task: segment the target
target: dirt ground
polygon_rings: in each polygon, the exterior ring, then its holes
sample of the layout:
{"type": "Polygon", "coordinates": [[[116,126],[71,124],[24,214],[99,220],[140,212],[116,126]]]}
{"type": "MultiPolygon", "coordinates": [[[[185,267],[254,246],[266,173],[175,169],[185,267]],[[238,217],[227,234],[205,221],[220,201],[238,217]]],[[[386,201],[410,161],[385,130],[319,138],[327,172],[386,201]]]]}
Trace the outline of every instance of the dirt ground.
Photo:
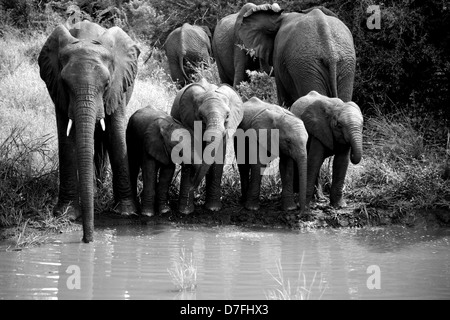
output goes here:
{"type": "Polygon", "coordinates": [[[187,215],[179,214],[176,209],[176,201],[171,201],[172,213],[165,215],[156,215],[152,217],[137,216],[123,217],[113,212],[104,212],[95,216],[95,226],[108,226],[120,224],[162,224],[166,223],[178,225],[196,225],[211,226],[230,225],[246,227],[295,229],[304,229],[352,227],[379,226],[386,226],[394,224],[399,224],[408,227],[450,227],[450,212],[446,210],[421,211],[395,214],[381,209],[368,208],[362,203],[356,203],[348,202],[347,208],[333,209],[324,201],[314,203],[308,215],[299,216],[299,211],[292,211],[288,212],[282,211],[279,199],[261,201],[260,211],[249,211],[238,203],[224,203],[224,207],[221,211],[213,212],[203,209],[202,202],[197,201],[195,213],[187,215]]]}
{"type": "MultiPolygon", "coordinates": [[[[383,209],[367,208],[364,203],[355,203],[348,200],[346,208],[336,210],[330,207],[327,200],[316,202],[311,206],[311,212],[307,215],[299,216],[299,211],[286,212],[281,210],[280,199],[265,199],[260,202],[260,211],[248,211],[236,201],[223,200],[223,209],[215,213],[204,209],[202,200],[197,199],[195,213],[184,215],[177,212],[177,202],[174,198],[171,202],[172,213],[164,215],[156,215],[152,217],[148,217],[137,215],[125,217],[113,211],[96,213],[94,219],[95,227],[113,227],[117,225],[145,225],[168,224],[179,226],[186,225],[210,226],[212,227],[229,225],[252,228],[276,228],[290,230],[306,230],[322,228],[354,228],[379,226],[400,225],[412,228],[433,228],[450,227],[450,210],[437,210],[394,213],[383,209]]],[[[25,235],[38,239],[35,244],[44,243],[50,234],[82,230],[81,219],[79,219],[68,228],[50,230],[40,227],[33,227],[33,223],[28,224],[25,235]]],[[[16,247],[28,246],[29,244],[22,245],[14,244],[15,239],[24,231],[15,226],[7,228],[0,229],[0,240],[9,242],[16,247]]],[[[26,217],[32,221],[33,217],[26,217]]]]}

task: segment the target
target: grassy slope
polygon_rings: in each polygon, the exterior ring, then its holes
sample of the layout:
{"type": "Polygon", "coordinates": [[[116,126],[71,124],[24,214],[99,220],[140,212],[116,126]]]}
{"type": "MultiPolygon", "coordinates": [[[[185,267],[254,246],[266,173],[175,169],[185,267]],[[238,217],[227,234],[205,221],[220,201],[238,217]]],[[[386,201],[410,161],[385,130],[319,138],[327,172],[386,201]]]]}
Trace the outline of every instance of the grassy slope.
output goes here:
{"type": "MultiPolygon", "coordinates": [[[[3,237],[15,236],[17,243],[25,245],[36,242],[32,234],[28,242],[25,236],[27,227],[44,230],[58,230],[72,225],[66,221],[51,217],[51,209],[57,197],[57,147],[54,108],[43,82],[40,78],[36,59],[47,35],[37,33],[32,36],[20,37],[15,34],[6,34],[0,41],[0,156],[0,226],[11,227],[3,237]]],[[[450,207],[450,183],[441,178],[445,161],[445,150],[443,146],[430,148],[426,146],[420,133],[414,130],[408,118],[402,115],[388,116],[381,114],[377,117],[366,119],[365,127],[364,158],[358,166],[350,165],[345,186],[345,193],[350,205],[348,210],[332,210],[323,202],[318,202],[313,211],[318,217],[310,226],[354,226],[400,222],[414,224],[422,211],[437,210],[440,221],[449,222],[448,212],[450,207]]],[[[199,214],[182,220],[189,222],[203,222],[209,219],[214,223],[239,223],[298,226],[296,217],[279,212],[273,201],[279,198],[280,183],[278,174],[263,178],[262,201],[265,211],[259,214],[249,213],[239,207],[238,200],[240,189],[238,175],[234,166],[227,166],[223,184],[224,204],[229,207],[221,215],[199,214]]],[[[128,116],[138,109],[151,104],[166,111],[170,109],[176,90],[166,74],[164,65],[152,59],[144,66],[143,62],[148,54],[148,48],[142,45],[139,72],[132,98],[128,107],[128,116]]],[[[97,192],[96,213],[111,210],[111,182],[107,181],[105,186],[97,192]]],[[[267,94],[268,90],[261,90],[261,85],[271,86],[258,77],[258,87],[246,86],[240,92],[246,96],[254,92],[267,94]]],[[[217,72],[215,68],[202,71],[209,79],[218,79],[217,72]]],[[[325,163],[322,174],[327,189],[330,174],[325,163]]],[[[201,193],[196,202],[202,204],[201,193]]],[[[176,199],[176,183],[173,194],[176,199]]],[[[231,152],[229,159],[234,158],[231,152]]]]}

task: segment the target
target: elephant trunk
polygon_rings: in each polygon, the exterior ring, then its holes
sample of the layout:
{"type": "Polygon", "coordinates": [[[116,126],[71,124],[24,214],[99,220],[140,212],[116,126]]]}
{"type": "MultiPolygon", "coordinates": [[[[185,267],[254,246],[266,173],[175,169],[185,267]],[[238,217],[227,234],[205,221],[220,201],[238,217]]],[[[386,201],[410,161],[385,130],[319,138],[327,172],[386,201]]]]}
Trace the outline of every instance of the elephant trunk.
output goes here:
{"type": "Polygon", "coordinates": [[[213,112],[208,115],[208,117],[206,123],[206,127],[204,135],[204,140],[205,140],[207,144],[213,142],[212,137],[215,137],[214,141],[218,138],[222,138],[225,134],[225,128],[224,124],[225,120],[220,115],[213,112]]]}
{"type": "Polygon", "coordinates": [[[83,97],[77,96],[75,113],[76,143],[78,170],[78,185],[83,223],[83,242],[88,243],[93,241],[94,221],[94,190],[93,181],[94,183],[93,168],[94,140],[94,133],[97,113],[95,104],[90,97],[83,97]]]}
{"type": "Polygon", "coordinates": [[[295,162],[297,166],[298,172],[298,187],[299,185],[298,197],[299,205],[301,214],[305,212],[307,208],[306,207],[306,202],[307,180],[307,157],[306,144],[304,150],[299,150],[295,156],[295,162]]]}
{"type": "Polygon", "coordinates": [[[203,163],[201,164],[194,164],[193,167],[194,169],[192,173],[191,171],[191,182],[194,189],[196,189],[206,175],[209,170],[211,166],[210,164],[203,163]]]}
{"type": "Polygon", "coordinates": [[[361,161],[362,153],[362,131],[356,128],[350,131],[350,140],[351,150],[350,159],[353,164],[357,164],[361,161]]]}

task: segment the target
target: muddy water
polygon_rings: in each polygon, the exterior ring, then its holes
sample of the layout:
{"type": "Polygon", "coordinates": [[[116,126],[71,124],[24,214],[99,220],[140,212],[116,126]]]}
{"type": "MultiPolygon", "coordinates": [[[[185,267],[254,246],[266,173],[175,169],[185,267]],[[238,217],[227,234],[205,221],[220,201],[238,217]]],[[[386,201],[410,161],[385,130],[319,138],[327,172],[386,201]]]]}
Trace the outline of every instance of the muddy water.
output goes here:
{"type": "Polygon", "coordinates": [[[305,287],[311,290],[309,296],[304,293],[303,298],[317,299],[450,299],[450,230],[423,231],[400,228],[352,230],[321,230],[302,232],[246,229],[234,227],[196,228],[159,225],[155,226],[121,226],[96,230],[95,242],[87,245],[80,242],[80,232],[75,232],[58,236],[50,243],[37,247],[16,251],[9,250],[6,244],[0,246],[0,299],[223,299],[266,299],[278,289],[282,288],[276,279],[282,277],[286,285],[289,280],[292,298],[296,288],[305,287]],[[169,273],[180,260],[184,251],[186,259],[192,256],[197,271],[196,288],[190,292],[179,292],[169,273]],[[281,274],[277,270],[277,264],[281,266],[281,274]]]}

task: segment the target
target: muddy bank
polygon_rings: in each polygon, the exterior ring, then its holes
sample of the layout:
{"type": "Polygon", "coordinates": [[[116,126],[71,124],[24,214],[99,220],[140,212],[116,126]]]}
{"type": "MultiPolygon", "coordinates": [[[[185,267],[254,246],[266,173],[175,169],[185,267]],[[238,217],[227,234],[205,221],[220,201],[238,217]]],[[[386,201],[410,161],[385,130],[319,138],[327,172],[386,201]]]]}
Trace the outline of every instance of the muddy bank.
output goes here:
{"type": "Polygon", "coordinates": [[[431,228],[444,227],[450,227],[450,211],[441,209],[423,211],[419,210],[412,212],[393,213],[383,209],[368,208],[362,203],[348,202],[347,208],[335,209],[330,207],[326,201],[313,203],[309,214],[300,216],[298,211],[282,212],[280,202],[267,200],[261,202],[260,210],[256,211],[247,210],[238,203],[228,204],[219,212],[212,212],[203,208],[202,203],[197,203],[195,212],[189,215],[184,215],[177,212],[176,207],[176,201],[171,201],[172,213],[165,215],[156,215],[152,217],[139,216],[123,217],[111,211],[95,215],[95,223],[98,227],[119,224],[150,224],[167,223],[181,225],[197,225],[210,226],[231,225],[247,227],[295,229],[335,228],[346,227],[387,226],[395,224],[410,227],[427,227],[431,228]]]}
{"type": "MultiPolygon", "coordinates": [[[[257,211],[248,211],[240,203],[224,201],[224,208],[218,212],[212,212],[202,208],[203,201],[197,200],[195,212],[189,215],[184,215],[177,212],[177,200],[171,200],[172,214],[156,215],[152,217],[146,217],[138,215],[124,217],[112,210],[95,214],[95,227],[113,227],[117,225],[142,224],[147,225],[160,224],[212,226],[210,227],[230,225],[253,228],[276,228],[290,230],[306,230],[322,228],[355,228],[379,226],[400,225],[412,228],[433,228],[450,227],[450,210],[438,209],[425,211],[421,210],[394,213],[385,209],[369,208],[363,203],[357,203],[349,201],[346,208],[334,209],[327,205],[327,201],[317,202],[313,204],[308,215],[299,216],[299,211],[282,212],[279,201],[273,200],[261,200],[261,208],[257,211]]],[[[36,245],[47,242],[53,236],[58,233],[73,232],[82,232],[81,218],[71,224],[59,227],[46,228],[34,220],[39,218],[30,216],[25,218],[30,220],[25,229],[23,225],[4,228],[0,229],[0,241],[7,242],[13,247],[24,247],[36,245]]]]}

